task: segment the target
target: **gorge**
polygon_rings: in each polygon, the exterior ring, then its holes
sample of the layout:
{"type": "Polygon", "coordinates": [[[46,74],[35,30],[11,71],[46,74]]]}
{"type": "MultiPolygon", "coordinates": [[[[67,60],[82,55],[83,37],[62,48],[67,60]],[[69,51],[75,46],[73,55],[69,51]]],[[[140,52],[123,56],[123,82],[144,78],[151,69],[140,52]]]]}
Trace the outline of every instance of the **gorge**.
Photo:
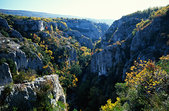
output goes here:
{"type": "Polygon", "coordinates": [[[69,18],[50,18],[30,17],[14,15],[9,15],[0,13],[0,96],[0,110],[15,110],[20,111],[24,110],[33,111],[56,111],[60,110],[85,111],[108,111],[107,106],[112,108],[110,111],[118,111],[129,110],[136,111],[147,110],[159,108],[159,110],[167,110],[169,107],[168,99],[169,101],[169,71],[168,73],[169,65],[169,5],[161,8],[152,8],[142,11],[140,11],[124,16],[118,20],[114,21],[110,27],[104,23],[96,23],[85,19],[69,18]],[[148,77],[150,76],[155,85],[145,86],[148,77]],[[134,79],[137,83],[135,86],[129,85],[128,78],[132,79],[136,77],[138,78],[134,79]],[[140,83],[138,75],[143,73],[145,70],[147,75],[140,83]],[[134,73],[133,77],[130,78],[128,73],[134,73]],[[155,98],[154,104],[148,101],[155,98]],[[111,101],[108,102],[110,98],[115,105],[111,105],[111,101]],[[133,66],[136,73],[131,71],[133,66]],[[140,67],[137,63],[143,64],[140,67]],[[121,99],[116,101],[117,97],[121,99]],[[107,100],[107,105],[101,106],[105,104],[107,100]],[[161,75],[154,76],[159,73],[161,75]]]}

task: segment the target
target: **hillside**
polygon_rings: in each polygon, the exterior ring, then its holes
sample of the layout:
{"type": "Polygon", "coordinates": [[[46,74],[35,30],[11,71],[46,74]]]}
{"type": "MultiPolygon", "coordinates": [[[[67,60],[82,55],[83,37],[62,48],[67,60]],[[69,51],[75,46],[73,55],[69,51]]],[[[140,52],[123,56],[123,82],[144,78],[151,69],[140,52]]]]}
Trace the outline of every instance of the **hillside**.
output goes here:
{"type": "Polygon", "coordinates": [[[0,98],[0,110],[10,110],[20,111],[24,110],[33,111],[64,111],[68,110],[73,111],[125,111],[145,111],[150,110],[167,111],[169,108],[169,38],[169,32],[168,28],[169,24],[169,6],[159,8],[152,8],[142,11],[140,11],[124,16],[118,20],[114,21],[110,27],[103,23],[96,23],[85,19],[63,18],[52,18],[34,17],[3,14],[0,14],[0,98]]]}
{"type": "Polygon", "coordinates": [[[20,10],[12,10],[0,9],[0,13],[15,15],[22,16],[32,17],[36,17],[51,18],[62,18],[60,17],[65,18],[72,18],[85,19],[89,20],[93,22],[100,23],[105,23],[109,25],[110,25],[112,24],[114,20],[110,19],[98,19],[90,18],[82,17],[67,15],[54,14],[41,12],[30,11],[20,10]]]}

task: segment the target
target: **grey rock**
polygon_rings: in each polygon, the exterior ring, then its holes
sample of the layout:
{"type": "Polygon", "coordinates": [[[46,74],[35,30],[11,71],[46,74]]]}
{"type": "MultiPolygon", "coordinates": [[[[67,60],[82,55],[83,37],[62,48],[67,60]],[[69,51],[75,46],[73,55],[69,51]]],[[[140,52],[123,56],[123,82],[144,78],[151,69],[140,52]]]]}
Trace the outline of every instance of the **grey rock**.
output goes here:
{"type": "Polygon", "coordinates": [[[96,53],[92,56],[91,67],[91,72],[96,73],[98,73],[99,77],[101,75],[106,75],[112,66],[112,61],[111,63],[112,59],[112,54],[111,50],[107,49],[104,50],[98,53],[96,53]]]}
{"type": "Polygon", "coordinates": [[[0,27],[5,28],[3,29],[9,30],[10,28],[7,21],[4,19],[0,17],[0,27]]]}
{"type": "MultiPolygon", "coordinates": [[[[20,109],[18,110],[32,110],[36,105],[38,101],[37,100],[37,91],[40,91],[43,86],[44,85],[50,82],[52,89],[49,93],[53,96],[53,98],[49,98],[49,102],[54,105],[57,106],[57,102],[60,101],[66,104],[66,98],[62,87],[59,82],[58,75],[54,74],[55,75],[50,75],[41,77],[34,79],[36,80],[31,82],[20,84],[14,84],[12,91],[11,91],[9,96],[7,97],[6,102],[8,102],[10,107],[16,107],[20,109]]],[[[5,87],[1,87],[0,90],[1,88],[0,92],[2,92],[4,88],[5,87]]],[[[2,96],[1,94],[0,96],[2,96]]]]}
{"type": "Polygon", "coordinates": [[[67,23],[68,27],[72,29],[72,30],[76,30],[80,32],[80,33],[94,41],[96,40],[100,40],[98,39],[104,34],[105,30],[106,30],[108,29],[108,25],[104,24],[99,24],[83,19],[73,19],[71,20],[72,19],[65,21],[67,23]]]}
{"type": "Polygon", "coordinates": [[[95,73],[99,75],[100,76],[102,75],[107,76],[109,72],[110,73],[114,75],[114,79],[120,78],[119,77],[120,70],[123,70],[123,66],[124,66],[126,60],[126,56],[124,51],[121,47],[121,46],[114,45],[116,46],[114,46],[109,46],[107,47],[102,51],[93,55],[92,57],[91,64],[91,68],[90,68],[92,73],[95,73]]]}
{"type": "Polygon", "coordinates": [[[36,56],[32,59],[33,58],[28,58],[28,63],[27,68],[38,70],[41,70],[43,66],[43,63],[41,58],[36,54],[33,54],[36,56]]]}
{"type": "Polygon", "coordinates": [[[62,22],[58,22],[57,25],[59,30],[65,31],[69,30],[68,29],[66,22],[65,24],[62,22]]]}
{"type": "Polygon", "coordinates": [[[5,53],[0,53],[0,58],[4,58],[13,60],[16,64],[16,66],[17,70],[24,69],[28,69],[30,68],[36,70],[41,70],[43,66],[43,62],[42,61],[37,54],[36,54],[32,52],[32,56],[33,55],[35,56],[32,58],[27,57],[25,53],[26,52],[24,52],[19,48],[22,47],[18,44],[7,38],[3,38],[1,39],[0,40],[0,46],[7,47],[5,48],[9,51],[7,53],[3,52],[5,53]]]}
{"type": "Polygon", "coordinates": [[[12,82],[13,82],[11,73],[9,67],[7,63],[4,63],[0,65],[0,86],[10,84],[12,82]]]}
{"type": "Polygon", "coordinates": [[[0,37],[5,37],[1,34],[0,32],[0,37]]]}
{"type": "Polygon", "coordinates": [[[66,32],[69,36],[73,37],[79,42],[81,46],[85,46],[91,49],[93,48],[93,44],[91,40],[92,39],[90,39],[79,32],[80,31],[75,30],[71,30],[70,32],[70,30],[66,32]]]}
{"type": "Polygon", "coordinates": [[[14,28],[19,31],[31,32],[35,32],[42,31],[45,29],[44,25],[44,21],[38,20],[16,20],[14,23],[14,28]]]}
{"type": "Polygon", "coordinates": [[[169,14],[162,17],[157,17],[150,21],[150,24],[138,31],[137,31],[135,35],[132,35],[132,31],[135,27],[133,26],[138,23],[140,20],[132,17],[131,18],[127,17],[123,17],[123,18],[117,21],[115,21],[108,31],[106,33],[102,40],[102,44],[104,49],[100,52],[93,55],[91,61],[91,72],[95,73],[98,75],[106,75],[111,74],[113,78],[112,78],[114,81],[119,80],[124,80],[126,75],[126,73],[133,64],[134,60],[138,60],[139,58],[143,60],[147,60],[149,59],[157,61],[161,56],[169,54],[169,48],[167,44],[167,42],[169,39],[167,36],[168,34],[168,26],[169,22],[168,20],[169,14]],[[122,40],[126,40],[124,42],[120,42],[120,44],[112,44],[122,40]],[[106,41],[110,41],[109,43],[106,41]]]}
{"type": "Polygon", "coordinates": [[[113,45],[112,44],[117,42],[118,41],[126,40],[128,38],[132,37],[132,33],[133,29],[137,26],[135,25],[141,21],[141,19],[135,18],[123,17],[120,19],[115,21],[110,27],[102,38],[102,47],[109,45],[113,45]]]}
{"type": "Polygon", "coordinates": [[[38,36],[44,38],[51,37],[51,35],[45,32],[41,32],[37,35],[40,35],[38,36]]]}
{"type": "Polygon", "coordinates": [[[84,36],[82,36],[82,37],[78,39],[78,42],[82,45],[80,46],[85,46],[91,49],[93,49],[94,46],[91,40],[91,39],[88,38],[84,36]]]}
{"type": "Polygon", "coordinates": [[[56,30],[58,28],[58,24],[55,22],[50,22],[50,26],[51,24],[53,26],[53,30],[56,30]]]}
{"type": "Polygon", "coordinates": [[[10,33],[10,35],[8,36],[20,39],[23,39],[22,35],[17,31],[15,30],[11,30],[10,33]]]}

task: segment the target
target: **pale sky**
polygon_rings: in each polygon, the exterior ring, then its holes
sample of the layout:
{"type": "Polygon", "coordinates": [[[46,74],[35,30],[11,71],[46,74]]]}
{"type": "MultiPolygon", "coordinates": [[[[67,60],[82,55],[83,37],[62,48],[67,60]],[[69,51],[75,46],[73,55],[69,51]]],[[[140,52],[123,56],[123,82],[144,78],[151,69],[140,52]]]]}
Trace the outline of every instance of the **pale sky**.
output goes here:
{"type": "Polygon", "coordinates": [[[117,19],[124,15],[132,13],[137,11],[140,10],[146,9],[150,7],[163,6],[169,5],[169,0],[0,0],[0,9],[4,9],[23,10],[34,11],[51,13],[58,14],[66,15],[70,15],[84,17],[92,18],[105,19],[117,19]]]}

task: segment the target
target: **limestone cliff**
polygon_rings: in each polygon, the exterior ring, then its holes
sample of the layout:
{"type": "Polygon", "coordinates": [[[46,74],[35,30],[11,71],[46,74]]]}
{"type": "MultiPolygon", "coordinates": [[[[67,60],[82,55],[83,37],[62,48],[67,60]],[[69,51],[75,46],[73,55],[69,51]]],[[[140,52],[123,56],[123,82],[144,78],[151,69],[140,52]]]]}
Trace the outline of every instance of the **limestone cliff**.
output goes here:
{"type": "MultiPolygon", "coordinates": [[[[62,88],[59,82],[58,77],[56,74],[54,75],[50,75],[37,78],[34,81],[20,84],[15,84],[10,87],[11,89],[9,93],[8,91],[8,95],[5,93],[4,92],[6,91],[6,87],[5,86],[1,86],[0,89],[0,95],[1,101],[0,100],[1,105],[3,103],[1,102],[8,103],[8,107],[9,109],[14,107],[17,108],[19,109],[17,110],[33,110],[33,108],[37,107],[38,102],[41,102],[39,98],[40,94],[44,94],[43,93],[50,95],[50,96],[48,99],[49,103],[55,106],[59,105],[56,103],[59,101],[63,103],[64,104],[66,104],[66,98],[62,88]],[[42,92],[46,90],[42,89],[48,87],[47,85],[51,85],[49,86],[53,89],[48,90],[48,92],[42,92]]],[[[61,109],[59,110],[63,110],[65,109],[61,109]]]]}
{"type": "Polygon", "coordinates": [[[17,70],[26,69],[30,68],[36,70],[41,70],[43,66],[43,63],[40,57],[36,54],[32,52],[32,56],[33,55],[35,56],[32,58],[28,57],[20,48],[21,48],[21,45],[13,41],[12,39],[8,38],[0,37],[0,46],[1,48],[0,59],[4,58],[13,60],[15,62],[17,70]]]}
{"type": "Polygon", "coordinates": [[[102,36],[107,29],[108,29],[108,25],[99,23],[94,23],[90,21],[83,19],[75,20],[77,19],[74,19],[65,21],[67,24],[67,26],[74,30],[76,30],[80,32],[80,33],[94,41],[97,40],[99,40],[100,36],[101,38],[102,36]]]}
{"type": "Polygon", "coordinates": [[[133,63],[134,60],[141,59],[146,60],[150,59],[153,60],[157,60],[160,56],[165,55],[167,55],[169,52],[168,39],[169,41],[168,35],[169,33],[167,28],[169,23],[168,21],[169,15],[168,11],[165,15],[158,17],[156,17],[149,19],[142,20],[138,18],[134,18],[131,16],[122,17],[120,20],[115,21],[105,34],[102,40],[103,51],[100,52],[93,55],[91,62],[91,72],[97,73],[99,75],[108,75],[108,73],[110,73],[114,75],[114,79],[118,78],[119,79],[124,79],[125,75],[126,72],[133,63]],[[137,25],[138,23],[142,25],[142,28],[137,25]]]}

